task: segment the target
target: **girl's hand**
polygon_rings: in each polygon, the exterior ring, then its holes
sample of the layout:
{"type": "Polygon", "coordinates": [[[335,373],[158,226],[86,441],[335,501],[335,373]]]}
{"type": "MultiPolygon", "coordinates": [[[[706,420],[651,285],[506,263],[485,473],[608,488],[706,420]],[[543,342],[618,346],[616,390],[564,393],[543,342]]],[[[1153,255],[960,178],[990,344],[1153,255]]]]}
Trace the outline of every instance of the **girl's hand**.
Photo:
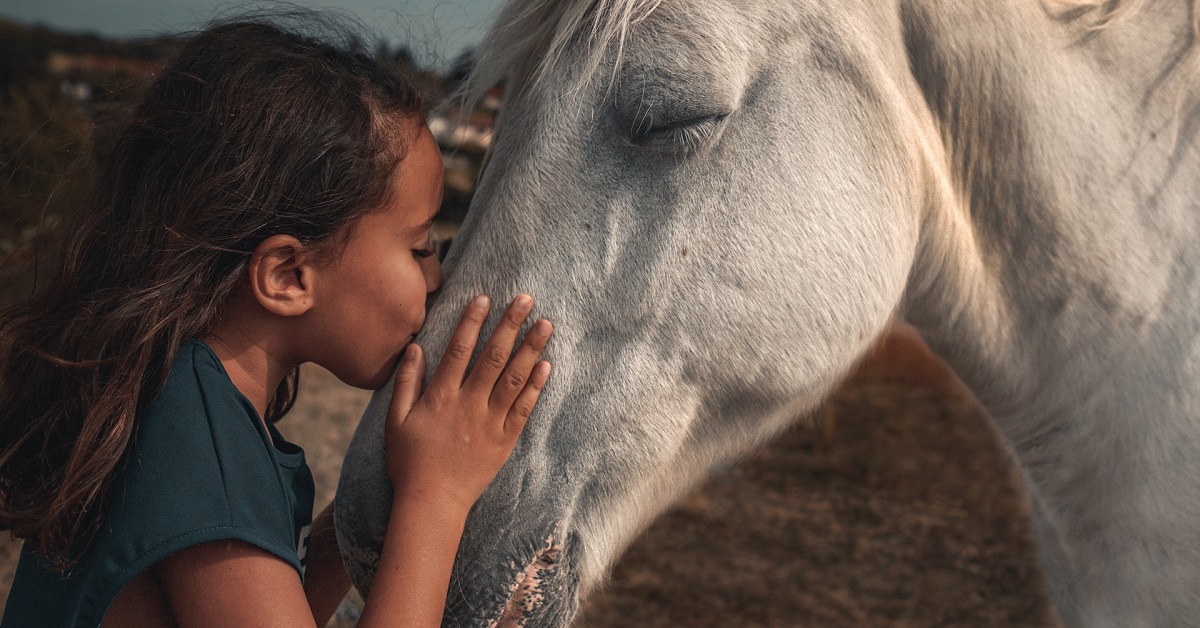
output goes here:
{"type": "Polygon", "coordinates": [[[414,343],[407,348],[397,375],[386,427],[387,468],[396,500],[414,501],[439,508],[457,509],[464,516],[507,459],[536,402],[551,370],[549,362],[538,359],[553,329],[548,320],[535,322],[510,362],[509,357],[519,330],[532,308],[533,298],[520,294],[509,307],[468,375],[467,369],[490,305],[486,296],[479,295],[467,307],[423,396],[420,389],[425,371],[425,361],[422,349],[414,343]]]}

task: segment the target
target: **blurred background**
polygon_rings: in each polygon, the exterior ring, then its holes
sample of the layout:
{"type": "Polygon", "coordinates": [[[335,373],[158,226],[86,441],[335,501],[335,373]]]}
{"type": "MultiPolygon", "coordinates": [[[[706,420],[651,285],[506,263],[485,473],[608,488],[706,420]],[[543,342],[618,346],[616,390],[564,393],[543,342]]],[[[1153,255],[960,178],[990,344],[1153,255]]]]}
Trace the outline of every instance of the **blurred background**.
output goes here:
{"type": "MultiPolygon", "coordinates": [[[[898,325],[814,417],[802,417],[776,443],[738,463],[716,469],[708,481],[660,519],[635,542],[613,572],[608,588],[587,599],[579,626],[1055,626],[1044,596],[1019,480],[985,415],[958,381],[907,326],[898,325]]],[[[93,170],[119,129],[121,117],[191,29],[238,8],[212,2],[9,0],[0,9],[0,260],[0,304],[18,297],[23,286],[6,271],[29,261],[34,251],[52,254],[55,232],[87,193],[93,170]]],[[[446,172],[445,200],[434,235],[443,254],[467,211],[503,92],[494,88],[473,112],[458,111],[446,98],[470,70],[473,52],[499,0],[401,2],[391,8],[348,0],[329,0],[303,6],[332,9],[387,33],[356,44],[395,71],[411,76],[435,107],[429,123],[442,149],[446,172]]],[[[305,365],[298,405],[279,425],[288,437],[305,447],[316,477],[319,508],[332,498],[345,447],[370,393],[349,388],[321,369],[305,365]]],[[[20,543],[0,533],[0,609],[6,601],[20,543]]],[[[353,593],[330,625],[353,626],[361,601],[353,593]]]]}
{"type": "Polygon", "coordinates": [[[181,5],[142,0],[96,3],[16,0],[0,8],[0,255],[8,255],[51,230],[80,205],[77,199],[88,190],[93,170],[120,129],[122,117],[137,102],[140,92],[190,32],[212,18],[233,16],[248,10],[282,11],[311,7],[361,26],[362,40],[351,43],[396,72],[411,76],[432,108],[429,124],[443,150],[446,168],[446,186],[443,209],[435,235],[441,253],[465,214],[483,155],[487,151],[501,91],[490,91],[474,111],[462,112],[447,99],[472,68],[474,47],[482,37],[497,1],[459,2],[415,0],[390,11],[349,0],[332,0],[324,5],[258,4],[237,7],[199,0],[181,5]],[[390,23],[394,35],[381,35],[390,23]]]}

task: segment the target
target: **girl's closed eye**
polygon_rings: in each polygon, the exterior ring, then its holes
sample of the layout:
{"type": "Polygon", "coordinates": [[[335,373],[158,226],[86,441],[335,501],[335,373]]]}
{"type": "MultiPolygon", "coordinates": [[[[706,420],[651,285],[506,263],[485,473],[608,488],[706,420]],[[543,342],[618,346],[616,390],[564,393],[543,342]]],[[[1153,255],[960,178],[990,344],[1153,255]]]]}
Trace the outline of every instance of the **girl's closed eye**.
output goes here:
{"type": "Polygon", "coordinates": [[[413,252],[414,257],[419,258],[427,258],[433,255],[434,251],[431,246],[426,248],[418,249],[414,249],[413,252]]]}

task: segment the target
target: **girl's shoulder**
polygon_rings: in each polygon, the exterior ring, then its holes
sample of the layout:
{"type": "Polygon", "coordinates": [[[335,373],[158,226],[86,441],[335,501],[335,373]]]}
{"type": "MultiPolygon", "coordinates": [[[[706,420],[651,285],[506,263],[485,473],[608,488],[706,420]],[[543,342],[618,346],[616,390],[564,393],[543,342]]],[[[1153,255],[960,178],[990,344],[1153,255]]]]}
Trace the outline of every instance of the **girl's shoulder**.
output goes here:
{"type": "Polygon", "coordinates": [[[244,461],[273,465],[278,463],[279,453],[273,445],[274,430],[268,430],[252,403],[233,384],[217,355],[201,340],[190,340],[181,345],[177,352],[163,387],[139,412],[135,438],[130,446],[130,456],[175,452],[171,457],[191,453],[219,455],[223,459],[214,461],[222,467],[237,462],[231,454],[239,452],[244,461]]]}
{"type": "Polygon", "coordinates": [[[31,552],[23,552],[3,620],[3,627],[29,625],[62,626],[97,625],[121,589],[136,576],[168,556],[192,546],[219,540],[238,540],[262,548],[302,570],[301,531],[311,518],[313,493],[311,477],[301,451],[298,465],[277,452],[251,403],[235,389],[214,353],[200,341],[190,341],[180,347],[162,391],[139,412],[135,434],[114,480],[98,533],[69,574],[58,574],[31,552]]]}
{"type": "Polygon", "coordinates": [[[163,387],[139,413],[139,429],[165,421],[174,423],[187,416],[207,422],[240,423],[246,418],[256,418],[257,412],[231,382],[220,361],[209,347],[200,340],[189,340],[181,345],[176,354],[163,387]]]}
{"type": "Polygon", "coordinates": [[[298,552],[301,530],[311,519],[314,493],[312,477],[300,448],[285,454],[273,440],[253,406],[233,385],[216,355],[201,341],[191,341],[181,346],[162,392],[145,408],[125,467],[118,476],[108,517],[113,529],[125,530],[138,540],[126,556],[129,572],[117,579],[125,581],[156,562],[187,547],[218,540],[238,539],[275,554],[301,570],[303,554],[298,552]]]}
{"type": "Polygon", "coordinates": [[[241,507],[253,509],[255,503],[277,505],[280,494],[280,474],[303,464],[303,451],[291,455],[280,452],[251,402],[233,385],[217,357],[202,341],[191,340],[180,347],[162,391],[140,413],[135,437],[130,445],[127,462],[113,490],[145,494],[145,500],[183,493],[180,509],[202,508],[235,511],[232,500],[250,501],[241,507]]]}

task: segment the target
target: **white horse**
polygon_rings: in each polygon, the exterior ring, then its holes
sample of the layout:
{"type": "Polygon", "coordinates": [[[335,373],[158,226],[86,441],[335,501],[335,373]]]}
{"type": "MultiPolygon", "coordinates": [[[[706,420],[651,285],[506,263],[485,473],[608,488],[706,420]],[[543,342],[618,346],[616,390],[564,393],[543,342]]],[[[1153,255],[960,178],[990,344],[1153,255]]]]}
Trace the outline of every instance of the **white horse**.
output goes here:
{"type": "MultiPolygon", "coordinates": [[[[986,407],[1025,473],[1051,597],[1066,626],[1179,626],[1200,624],[1200,120],[1197,0],[763,0],[510,0],[485,44],[479,81],[508,81],[496,143],[467,219],[449,256],[445,286],[418,341],[436,358],[466,300],[480,291],[502,303],[520,290],[532,293],[557,330],[549,353],[556,371],[513,456],[471,513],[451,587],[446,620],[449,625],[565,625],[633,536],[718,462],[743,454],[815,408],[898,315],[914,324],[986,407]]],[[[367,590],[388,510],[381,428],[388,392],[376,395],[350,449],[338,497],[339,534],[357,584],[367,590]]]]}

